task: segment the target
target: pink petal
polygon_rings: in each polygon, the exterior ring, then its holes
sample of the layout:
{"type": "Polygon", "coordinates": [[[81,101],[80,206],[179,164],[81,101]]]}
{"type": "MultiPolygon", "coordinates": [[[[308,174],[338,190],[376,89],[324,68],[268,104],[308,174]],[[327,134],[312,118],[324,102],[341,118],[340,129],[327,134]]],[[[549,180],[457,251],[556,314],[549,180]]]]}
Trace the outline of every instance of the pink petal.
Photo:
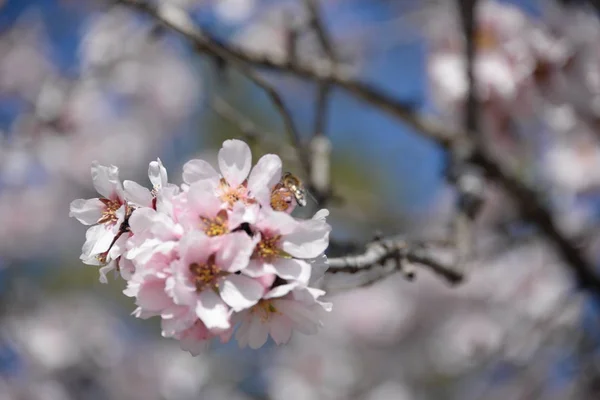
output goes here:
{"type": "Polygon", "coordinates": [[[190,306],[194,305],[197,300],[196,288],[189,283],[180,273],[175,276],[169,277],[166,281],[165,287],[165,291],[173,300],[176,304],[181,305],[185,305],[190,306]]]}
{"type": "Polygon", "coordinates": [[[96,224],[101,217],[105,206],[99,199],[95,198],[90,200],[78,199],[73,201],[70,205],[70,211],[69,216],[74,217],[80,222],[85,225],[91,225],[96,224]]]}
{"type": "Polygon", "coordinates": [[[247,178],[250,171],[252,162],[251,151],[248,145],[242,141],[233,139],[235,140],[226,140],[223,144],[218,155],[219,168],[223,176],[228,183],[230,187],[237,188],[247,178]]]}
{"type": "Polygon", "coordinates": [[[108,199],[115,200],[118,198],[122,198],[123,190],[118,177],[118,168],[115,166],[106,167],[101,165],[95,160],[92,165],[91,172],[93,184],[98,193],[108,199]]]}
{"type": "Polygon", "coordinates": [[[294,324],[294,328],[305,334],[316,334],[321,323],[320,318],[320,314],[314,309],[312,309],[299,302],[292,300],[281,299],[276,301],[275,307],[290,319],[294,324]]]}
{"type": "Polygon", "coordinates": [[[230,328],[230,313],[227,306],[215,292],[209,289],[201,292],[199,296],[199,300],[196,307],[196,314],[202,321],[208,329],[226,329],[230,328]]]}
{"type": "Polygon", "coordinates": [[[149,189],[146,188],[133,181],[127,180],[123,183],[125,190],[125,198],[127,201],[139,206],[148,207],[152,206],[153,197],[149,189]]]}
{"type": "Polygon", "coordinates": [[[251,256],[254,250],[255,244],[253,240],[244,232],[234,232],[218,238],[221,240],[221,245],[219,250],[216,255],[216,261],[220,268],[232,273],[239,271],[247,267],[251,256]]]}
{"type": "Polygon", "coordinates": [[[260,158],[252,170],[248,182],[248,188],[252,196],[259,196],[257,194],[266,192],[270,195],[272,188],[281,180],[282,166],[281,160],[277,155],[267,154],[260,158]]]}
{"type": "Polygon", "coordinates": [[[284,235],[290,234],[298,229],[299,222],[287,213],[270,210],[271,209],[262,208],[256,225],[260,231],[267,232],[272,232],[284,235]]]}
{"type": "Polygon", "coordinates": [[[212,218],[220,211],[223,202],[214,194],[214,187],[210,182],[204,181],[199,181],[190,185],[188,193],[188,203],[194,213],[205,217],[212,218]]]}
{"type": "Polygon", "coordinates": [[[250,325],[248,329],[248,343],[249,347],[253,349],[257,349],[261,347],[267,342],[268,336],[269,328],[267,324],[262,322],[259,318],[252,318],[250,325]]]}
{"type": "Polygon", "coordinates": [[[272,289],[263,296],[264,299],[269,299],[282,297],[286,295],[299,286],[298,282],[293,282],[287,284],[278,286],[272,289]]]}
{"type": "Polygon", "coordinates": [[[255,278],[263,276],[274,273],[274,269],[271,264],[268,264],[261,261],[251,259],[248,264],[248,266],[242,271],[246,275],[255,278]]]}
{"type": "Polygon", "coordinates": [[[200,231],[195,231],[187,234],[180,240],[180,252],[183,263],[187,266],[193,263],[197,263],[201,264],[205,262],[212,253],[213,245],[210,238],[200,231]]]}
{"type": "Polygon", "coordinates": [[[154,280],[141,285],[137,297],[136,304],[143,309],[158,312],[165,308],[167,308],[172,302],[165,292],[165,283],[161,280],[154,280]]]}
{"type": "Polygon", "coordinates": [[[233,230],[243,223],[254,224],[258,216],[260,209],[260,204],[252,204],[248,205],[241,202],[236,202],[233,206],[233,208],[229,214],[228,219],[228,227],[231,232],[233,230]]]}
{"type": "Polygon", "coordinates": [[[284,316],[280,316],[273,319],[270,324],[270,334],[276,344],[280,345],[286,343],[290,340],[292,333],[292,325],[288,318],[284,316]]]}
{"type": "Polygon", "coordinates": [[[289,234],[284,236],[282,242],[282,249],[286,252],[294,257],[301,258],[315,258],[325,251],[329,243],[329,234],[331,230],[331,226],[321,220],[307,220],[301,222],[296,230],[289,234]]]}
{"type": "Polygon", "coordinates": [[[302,260],[294,259],[281,258],[276,260],[273,264],[276,274],[280,277],[287,280],[294,280],[299,282],[303,284],[308,284],[309,279],[311,274],[310,265],[306,262],[302,260]]]}
{"type": "Polygon", "coordinates": [[[217,185],[220,177],[217,171],[207,162],[203,160],[195,159],[187,162],[183,167],[183,181],[188,184],[198,181],[203,180],[209,180],[215,182],[217,185]]]}
{"type": "Polygon", "coordinates": [[[224,302],[231,307],[234,311],[238,312],[244,309],[250,308],[260,300],[264,290],[262,285],[258,282],[248,277],[240,275],[231,275],[224,279],[220,286],[220,295],[224,302]]]}

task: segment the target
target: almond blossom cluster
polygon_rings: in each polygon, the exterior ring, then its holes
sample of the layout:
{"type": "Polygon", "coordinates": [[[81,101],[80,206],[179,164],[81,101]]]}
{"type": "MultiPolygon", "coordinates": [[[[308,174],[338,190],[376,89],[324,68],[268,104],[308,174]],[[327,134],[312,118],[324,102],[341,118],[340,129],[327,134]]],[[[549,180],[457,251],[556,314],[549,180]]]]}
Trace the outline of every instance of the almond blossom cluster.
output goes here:
{"type": "Polygon", "coordinates": [[[107,273],[115,269],[128,284],[123,294],[135,298],[137,307],[133,314],[138,318],[161,317],[162,336],[178,339],[182,348],[196,355],[215,337],[226,343],[234,335],[241,347],[260,348],[270,336],[276,344],[288,342],[294,329],[306,334],[314,334],[322,324],[322,315],[332,307],[318,299],[325,293],[312,286],[326,267],[325,249],[328,245],[330,226],[326,221],[327,210],[318,211],[312,219],[300,220],[289,215],[296,205],[296,194],[301,188],[284,184],[281,159],[272,153],[261,157],[253,168],[251,152],[247,144],[238,140],[226,140],[218,154],[219,172],[204,160],[191,160],[183,166],[183,185],[168,184],[166,169],[159,160],[150,163],[149,172],[152,190],[131,181],[120,182],[117,167],[92,164],[92,179],[100,198],[74,200],[71,204],[70,215],[89,226],[81,257],[83,263],[100,266],[100,281],[107,282],[107,273]]]}

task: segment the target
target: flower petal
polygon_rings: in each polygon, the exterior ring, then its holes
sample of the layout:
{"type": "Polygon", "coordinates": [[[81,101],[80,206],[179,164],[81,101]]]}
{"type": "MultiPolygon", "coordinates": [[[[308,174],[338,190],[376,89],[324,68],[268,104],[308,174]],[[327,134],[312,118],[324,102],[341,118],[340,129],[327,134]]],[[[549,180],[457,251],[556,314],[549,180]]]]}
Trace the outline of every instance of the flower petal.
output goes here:
{"type": "Polygon", "coordinates": [[[256,196],[260,193],[266,192],[269,194],[274,186],[281,180],[282,168],[282,162],[278,155],[268,154],[260,158],[250,174],[248,182],[248,188],[252,196],[256,196]]]}
{"type": "Polygon", "coordinates": [[[98,193],[108,199],[115,200],[118,198],[122,198],[123,190],[118,177],[118,168],[115,166],[109,166],[109,167],[100,165],[97,161],[94,161],[91,168],[91,173],[94,186],[98,193]]]}
{"type": "Polygon", "coordinates": [[[188,204],[197,216],[202,216],[213,219],[220,210],[223,203],[215,194],[213,185],[207,181],[199,181],[190,185],[188,193],[188,204]]]}
{"type": "Polygon", "coordinates": [[[275,307],[290,319],[293,323],[296,330],[309,335],[314,334],[318,331],[318,327],[321,325],[320,314],[315,308],[309,307],[297,301],[284,299],[281,299],[276,301],[275,307]]]}
{"type": "Polygon", "coordinates": [[[220,177],[217,171],[207,162],[203,160],[198,159],[194,159],[187,162],[183,167],[183,181],[188,184],[198,181],[203,180],[209,180],[214,181],[218,184],[220,177]]]}
{"type": "Polygon", "coordinates": [[[165,287],[165,291],[173,300],[177,305],[188,306],[192,306],[197,299],[196,292],[196,288],[192,286],[187,281],[183,275],[177,274],[179,275],[170,277],[166,280],[165,287]]]}
{"type": "Polygon", "coordinates": [[[90,227],[86,233],[86,241],[83,246],[83,253],[88,256],[96,255],[107,251],[115,236],[113,230],[109,227],[105,225],[96,225],[91,227],[90,227]]]}
{"type": "Polygon", "coordinates": [[[180,253],[182,261],[186,267],[193,263],[203,264],[213,252],[214,241],[209,240],[211,239],[201,232],[197,231],[193,231],[183,237],[180,242],[180,253]]]}
{"type": "Polygon", "coordinates": [[[280,345],[286,343],[290,340],[292,333],[292,325],[289,319],[285,316],[280,316],[282,317],[277,317],[272,320],[270,326],[270,334],[276,344],[280,345]]]}
{"type": "Polygon", "coordinates": [[[147,207],[152,207],[153,197],[150,190],[133,181],[127,180],[123,182],[125,190],[125,199],[129,202],[138,206],[147,207]]]}
{"type": "Polygon", "coordinates": [[[247,178],[250,171],[252,162],[251,151],[248,145],[242,141],[233,139],[235,140],[226,140],[223,144],[218,155],[219,168],[223,176],[228,183],[230,187],[237,188],[247,178]]]}
{"type": "Polygon", "coordinates": [[[237,312],[249,308],[258,302],[262,295],[264,290],[262,285],[253,279],[242,275],[231,275],[225,278],[220,286],[220,295],[224,302],[237,312]]]}
{"type": "Polygon", "coordinates": [[[248,329],[248,343],[249,347],[253,349],[257,349],[263,346],[266,342],[268,338],[268,334],[269,330],[267,323],[263,323],[260,319],[255,317],[251,319],[250,325],[248,329]]]}
{"type": "Polygon", "coordinates": [[[156,161],[150,162],[148,171],[148,175],[151,182],[154,188],[160,189],[166,186],[168,182],[168,178],[167,171],[164,167],[159,157],[156,161]]]}
{"type": "Polygon", "coordinates": [[[276,274],[280,277],[287,280],[292,280],[297,281],[303,284],[308,284],[310,278],[311,272],[310,265],[306,262],[302,260],[295,259],[289,258],[282,258],[276,260],[273,264],[276,274]]]}
{"type": "Polygon", "coordinates": [[[230,326],[230,313],[227,306],[219,296],[213,291],[211,289],[202,291],[199,295],[199,300],[196,306],[196,313],[208,329],[228,329],[230,326]]]}
{"type": "Polygon", "coordinates": [[[80,222],[85,225],[91,225],[96,224],[101,217],[105,206],[99,199],[95,198],[87,200],[83,199],[78,199],[71,202],[70,207],[70,211],[69,216],[74,217],[80,222]]]}
{"type": "Polygon", "coordinates": [[[168,307],[173,302],[165,292],[165,282],[161,280],[153,280],[141,285],[136,297],[136,304],[143,309],[146,310],[158,312],[168,307]]]}
{"type": "Polygon", "coordinates": [[[263,296],[264,299],[278,298],[286,295],[299,286],[298,282],[293,282],[291,283],[290,283],[278,286],[272,289],[263,296]]]}
{"type": "Polygon", "coordinates": [[[331,226],[322,220],[307,220],[300,223],[296,230],[282,238],[282,246],[283,250],[294,257],[303,258],[315,258],[325,251],[329,243],[329,234],[331,230],[331,226]]]}
{"type": "Polygon", "coordinates": [[[228,272],[233,273],[241,270],[247,267],[255,246],[254,241],[244,232],[234,232],[219,238],[221,241],[221,245],[219,251],[216,256],[216,261],[220,268],[228,272]]]}
{"type": "Polygon", "coordinates": [[[228,223],[228,227],[231,232],[233,230],[243,223],[254,224],[258,216],[260,209],[260,204],[246,204],[242,202],[236,202],[233,206],[232,210],[229,214],[228,223]]]}

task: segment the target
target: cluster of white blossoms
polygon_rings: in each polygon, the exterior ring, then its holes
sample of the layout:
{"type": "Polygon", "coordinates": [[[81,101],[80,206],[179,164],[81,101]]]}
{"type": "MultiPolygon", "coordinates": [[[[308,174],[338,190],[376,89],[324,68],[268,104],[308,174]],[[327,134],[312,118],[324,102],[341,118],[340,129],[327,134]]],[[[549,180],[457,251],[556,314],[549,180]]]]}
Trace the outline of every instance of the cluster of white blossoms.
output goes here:
{"type": "Polygon", "coordinates": [[[270,334],[276,344],[288,342],[294,329],[306,334],[314,334],[322,324],[323,313],[331,310],[331,305],[318,300],[325,292],[312,286],[326,268],[325,250],[328,245],[331,226],[326,222],[327,210],[321,210],[310,220],[300,220],[289,215],[297,203],[298,188],[287,184],[279,156],[269,154],[261,157],[253,169],[251,151],[247,144],[238,140],[226,140],[218,154],[219,173],[205,160],[191,160],[184,165],[182,187],[167,182],[167,173],[160,160],[150,163],[149,178],[154,188],[148,189],[132,181],[119,182],[118,167],[93,164],[92,169],[93,183],[101,198],[73,200],[70,215],[89,226],[81,258],[87,264],[100,266],[101,281],[105,282],[108,271],[115,270],[128,282],[124,294],[137,300],[134,315],[140,318],[160,316],[162,321],[162,335],[180,340],[182,348],[195,355],[215,336],[226,342],[234,335],[241,347],[258,348],[265,344],[270,334]]]}

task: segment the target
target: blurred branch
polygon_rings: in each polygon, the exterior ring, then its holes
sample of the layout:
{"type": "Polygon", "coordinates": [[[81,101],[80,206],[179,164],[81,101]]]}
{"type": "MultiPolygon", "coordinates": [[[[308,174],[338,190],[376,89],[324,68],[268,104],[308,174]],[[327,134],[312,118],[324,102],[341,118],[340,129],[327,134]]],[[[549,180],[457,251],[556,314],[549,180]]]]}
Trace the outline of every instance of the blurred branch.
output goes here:
{"type": "Polygon", "coordinates": [[[188,14],[183,10],[169,3],[163,3],[158,6],[142,0],[116,0],[117,3],[132,6],[154,17],[167,27],[176,31],[193,41],[197,49],[208,53],[217,59],[219,63],[223,63],[237,70],[264,91],[280,114],[282,118],[290,139],[299,153],[299,158],[303,168],[308,175],[309,169],[309,163],[301,142],[301,139],[290,112],[286,106],[282,97],[272,84],[263,78],[248,64],[244,60],[237,57],[213,39],[209,39],[196,27],[188,14]]]}
{"type": "MultiPolygon", "coordinates": [[[[315,193],[319,206],[324,207],[332,194],[330,172],[331,143],[325,134],[329,109],[331,86],[329,82],[318,82],[317,97],[316,101],[313,134],[310,145],[312,154],[311,163],[310,187],[315,193]]],[[[314,31],[329,64],[333,65],[337,63],[337,58],[334,46],[326,30],[319,7],[318,0],[304,0],[310,19],[309,23],[314,31]]]]}
{"type": "MultiPolygon", "coordinates": [[[[458,202],[452,222],[453,235],[458,257],[457,263],[462,264],[472,254],[474,245],[473,223],[483,203],[485,185],[482,178],[468,162],[470,148],[464,148],[464,146],[454,145],[451,150],[449,179],[456,185],[458,196],[458,202]]],[[[465,39],[466,79],[468,86],[467,100],[466,101],[464,126],[472,141],[476,142],[480,139],[477,134],[479,127],[478,119],[479,105],[477,99],[477,85],[475,71],[476,43],[475,44],[476,29],[475,8],[478,0],[456,0],[462,24],[463,35],[465,39]]]]}
{"type": "Polygon", "coordinates": [[[384,267],[380,272],[369,278],[375,281],[398,271],[404,272],[411,280],[414,276],[414,272],[407,267],[407,262],[417,264],[425,267],[452,284],[457,284],[462,282],[464,278],[463,274],[432,255],[432,251],[422,244],[408,242],[402,238],[386,238],[388,239],[377,240],[367,244],[364,252],[356,255],[328,259],[329,267],[326,273],[331,274],[343,273],[348,274],[357,274],[371,269],[375,266],[380,265],[384,267]],[[393,261],[392,267],[384,268],[389,261],[393,261]]]}
{"type": "MultiPolygon", "coordinates": [[[[481,168],[488,178],[498,182],[515,200],[524,219],[537,226],[555,245],[560,255],[571,267],[582,287],[600,293],[600,279],[593,271],[593,266],[571,240],[562,235],[554,222],[550,212],[537,192],[526,185],[504,167],[500,161],[479,143],[471,140],[467,131],[454,130],[432,116],[424,116],[414,110],[412,106],[397,100],[390,95],[367,84],[354,80],[341,65],[333,65],[329,68],[317,67],[287,60],[275,59],[265,55],[258,55],[224,43],[201,33],[182,10],[176,9],[176,16],[161,12],[154,6],[142,0],[117,0],[122,4],[135,8],[157,20],[174,31],[179,33],[192,42],[197,51],[224,58],[232,66],[257,78],[250,67],[259,67],[293,74],[298,77],[312,80],[317,82],[334,84],[361,100],[397,118],[416,131],[435,142],[447,150],[457,147],[465,149],[471,155],[467,161],[481,168]]],[[[279,96],[270,86],[266,85],[266,90],[283,112],[284,119],[295,145],[300,145],[299,137],[279,96]]],[[[265,83],[259,79],[259,83],[265,83]]]]}

